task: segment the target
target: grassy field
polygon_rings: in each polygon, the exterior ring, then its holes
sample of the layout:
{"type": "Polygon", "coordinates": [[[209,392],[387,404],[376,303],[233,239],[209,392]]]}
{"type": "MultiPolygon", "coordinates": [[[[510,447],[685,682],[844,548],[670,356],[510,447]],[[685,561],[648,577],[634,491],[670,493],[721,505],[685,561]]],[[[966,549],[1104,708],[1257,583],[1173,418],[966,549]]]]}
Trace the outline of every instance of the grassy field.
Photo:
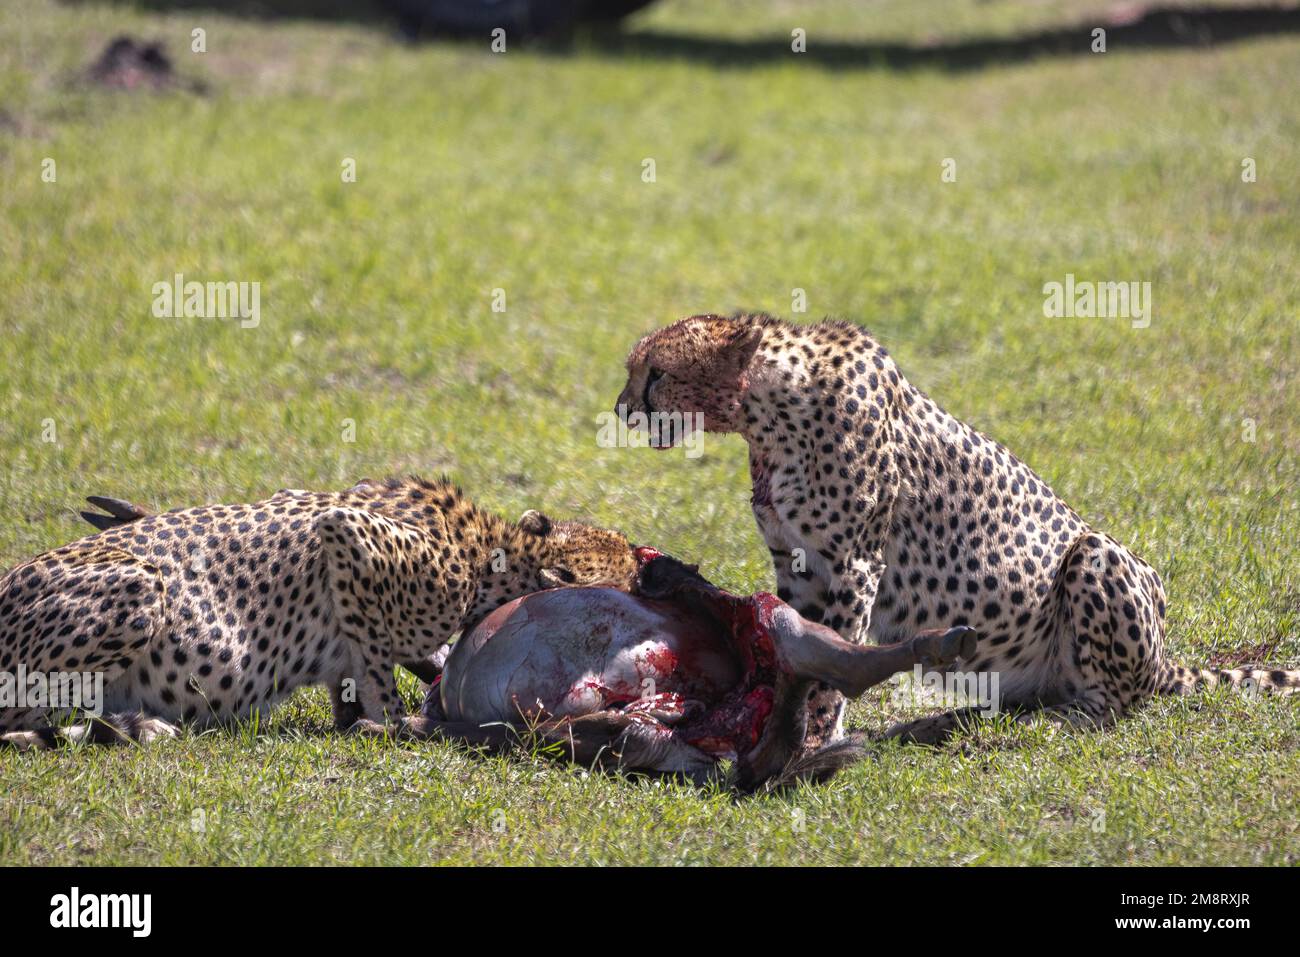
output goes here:
{"type": "MultiPolygon", "coordinates": [[[[913,380],[949,409],[1013,448],[1087,518],[1153,562],[1168,583],[1171,648],[1185,662],[1300,661],[1300,277],[1300,100],[1287,93],[1300,69],[1300,35],[1259,38],[1205,50],[1122,49],[960,68],[875,63],[872,46],[1008,37],[1086,19],[1106,3],[662,3],[629,25],[644,41],[579,38],[571,47],[487,53],[486,43],[405,46],[374,18],[257,20],[155,4],[32,3],[0,8],[0,567],[85,533],[75,512],[84,494],[116,494],[159,507],[257,498],[284,486],[330,488],[390,472],[453,473],[480,502],[512,515],[530,507],[596,520],[693,562],[727,588],[772,588],[772,572],[750,514],[743,442],[710,436],[702,456],[597,447],[596,415],[614,405],[626,350],[640,333],[686,313],[754,308],[791,316],[793,289],[806,291],[809,318],[837,314],[871,327],[913,380]],[[80,73],[117,32],[163,41],[181,75],[207,92],[122,93],[93,88],[80,73]],[[153,317],[151,285],[173,277],[261,282],[261,323],[153,317]],[[1043,318],[1043,287],[1065,278],[1152,282],[1153,321],[1043,318]],[[834,62],[779,52],[798,26],[849,51],[834,62]],[[188,52],[194,27],[207,29],[207,53],[188,52]],[[342,183],[343,159],[356,160],[357,182],[342,183]]],[[[193,735],[152,748],[0,756],[0,863],[1300,863],[1300,724],[1296,703],[1221,694],[1161,701],[1104,735],[989,726],[941,751],[891,746],[829,785],[758,800],[584,773],[529,758],[484,760],[447,747],[381,744],[333,735],[324,691],[300,692],[266,729],[193,735]]],[[[906,715],[880,690],[854,707],[854,724],[877,728],[906,715]]]]}

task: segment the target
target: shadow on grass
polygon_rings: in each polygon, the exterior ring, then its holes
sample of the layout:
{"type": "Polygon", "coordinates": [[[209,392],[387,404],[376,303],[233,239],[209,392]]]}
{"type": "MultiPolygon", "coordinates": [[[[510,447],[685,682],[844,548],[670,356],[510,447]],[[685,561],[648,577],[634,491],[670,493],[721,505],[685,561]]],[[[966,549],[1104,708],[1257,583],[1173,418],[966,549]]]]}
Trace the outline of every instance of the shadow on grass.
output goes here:
{"type": "MultiPolygon", "coordinates": [[[[1168,7],[1131,4],[1089,21],[1006,37],[981,37],[925,43],[855,41],[814,38],[799,60],[832,69],[886,68],[899,70],[929,68],[968,70],[1020,62],[1036,58],[1091,54],[1094,28],[1104,27],[1108,52],[1174,48],[1203,48],[1257,37],[1300,33],[1300,7],[1271,5],[1231,7],[1168,7]]],[[[792,55],[788,36],[745,39],[673,33],[652,30],[627,32],[607,28],[584,31],[579,42],[569,33],[541,43],[542,49],[558,56],[583,51],[605,56],[695,61],[725,67],[747,67],[788,60],[792,55]]],[[[136,0],[133,7],[161,12],[208,11],[253,19],[339,21],[397,30],[402,20],[381,0],[136,0]]],[[[87,0],[63,0],[74,5],[87,0]]]]}
{"type": "MultiPolygon", "coordinates": [[[[800,60],[833,69],[884,68],[903,70],[921,68],[972,70],[1021,62],[1036,58],[1092,54],[1093,29],[1103,27],[1108,52],[1174,48],[1203,48],[1263,36],[1300,33],[1300,7],[1261,6],[1229,8],[1131,8],[1098,20],[1007,37],[980,37],[927,44],[810,39],[806,53],[797,55],[800,60]]],[[[792,59],[789,38],[729,39],[645,31],[622,34],[604,33],[593,35],[591,48],[603,54],[700,61],[722,66],[754,66],[792,59]]]]}
{"type": "MultiPolygon", "coordinates": [[[[138,10],[163,13],[213,13],[225,16],[267,20],[309,20],[373,24],[396,23],[395,18],[382,0],[110,0],[118,5],[131,7],[138,10]]],[[[102,0],[60,0],[64,5],[71,6],[102,2],[102,0]]]]}

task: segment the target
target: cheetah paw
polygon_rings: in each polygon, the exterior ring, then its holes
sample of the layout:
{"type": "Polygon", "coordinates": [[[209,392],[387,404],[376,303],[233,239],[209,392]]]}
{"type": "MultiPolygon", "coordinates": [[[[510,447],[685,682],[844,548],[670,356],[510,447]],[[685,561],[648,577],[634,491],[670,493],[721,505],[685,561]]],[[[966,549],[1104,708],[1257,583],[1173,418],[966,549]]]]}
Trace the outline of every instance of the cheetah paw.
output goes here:
{"type": "Polygon", "coordinates": [[[397,729],[391,725],[374,721],[370,719],[363,718],[358,720],[347,729],[345,733],[350,736],[359,736],[377,738],[388,738],[395,735],[397,729]]]}

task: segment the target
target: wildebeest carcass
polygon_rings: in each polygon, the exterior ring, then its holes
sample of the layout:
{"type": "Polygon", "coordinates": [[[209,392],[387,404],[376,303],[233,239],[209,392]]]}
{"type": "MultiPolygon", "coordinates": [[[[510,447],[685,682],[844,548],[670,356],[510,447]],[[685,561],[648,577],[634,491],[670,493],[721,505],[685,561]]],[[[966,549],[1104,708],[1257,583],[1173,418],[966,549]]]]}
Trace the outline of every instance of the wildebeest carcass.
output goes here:
{"type": "MultiPolygon", "coordinates": [[[[452,648],[418,715],[406,718],[396,733],[403,737],[447,739],[499,751],[530,742],[581,764],[639,772],[678,774],[698,783],[724,778],[722,760],[734,763],[728,783],[744,791],[803,778],[823,778],[862,755],[861,745],[850,739],[804,755],[805,704],[813,682],[823,681],[851,697],[916,664],[938,667],[973,654],[976,633],[965,627],[927,631],[895,646],[852,646],[827,627],[808,621],[770,593],[741,598],[714,587],[693,568],[643,547],[638,585],[633,595],[610,588],[560,588],[530,594],[498,608],[465,633],[452,648]]],[[[385,735],[393,730],[369,723],[358,731],[385,735]]]]}

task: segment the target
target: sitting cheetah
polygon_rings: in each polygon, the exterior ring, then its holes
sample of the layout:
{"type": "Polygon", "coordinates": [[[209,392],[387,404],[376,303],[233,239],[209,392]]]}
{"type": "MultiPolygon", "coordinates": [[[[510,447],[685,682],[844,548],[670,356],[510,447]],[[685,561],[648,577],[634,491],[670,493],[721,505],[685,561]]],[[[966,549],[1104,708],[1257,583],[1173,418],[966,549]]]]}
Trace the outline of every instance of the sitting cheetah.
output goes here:
{"type": "Polygon", "coordinates": [[[57,731],[48,708],[0,708],[0,741],[19,748],[48,747],[65,738],[96,741],[143,740],[176,733],[172,721],[203,725],[228,721],[268,709],[298,687],[323,683],[330,688],[336,727],[345,730],[361,719],[384,721],[402,712],[393,669],[399,663],[426,677],[422,663],[462,628],[505,602],[539,589],[568,584],[632,587],[638,569],[633,547],[621,534],[572,522],[555,522],[532,510],[514,524],[477,508],[451,483],[408,479],[359,484],[340,493],[285,491],[253,504],[203,506],[150,516],[123,504],[111,519],[98,517],[105,530],[39,556],[0,578],[0,672],[103,672],[105,701],[98,704],[113,717],[57,731]]]}
{"type": "MultiPolygon", "coordinates": [[[[834,320],[802,327],[763,315],[700,315],[684,319],[644,337],[632,348],[617,413],[649,416],[652,444],[664,448],[681,438],[682,416],[697,416],[706,432],[739,432],[749,444],[753,510],[774,562],[780,598],[854,642],[896,643],[923,627],[968,625],[981,635],[974,658],[961,663],[961,671],[998,671],[1003,706],[1068,725],[1104,725],[1152,694],[1246,679],[1290,693],[1300,686],[1300,671],[1254,670],[1206,671],[1181,667],[1164,656],[1165,596],[1158,573],[1113,539],[1092,529],[1009,451],[942,410],[905,379],[883,347],[858,325],[834,320]]],[[[839,738],[844,700],[824,687],[810,698],[810,742],[839,738]]],[[[921,742],[937,742],[951,732],[967,713],[951,712],[892,728],[890,734],[921,742]]]]}

